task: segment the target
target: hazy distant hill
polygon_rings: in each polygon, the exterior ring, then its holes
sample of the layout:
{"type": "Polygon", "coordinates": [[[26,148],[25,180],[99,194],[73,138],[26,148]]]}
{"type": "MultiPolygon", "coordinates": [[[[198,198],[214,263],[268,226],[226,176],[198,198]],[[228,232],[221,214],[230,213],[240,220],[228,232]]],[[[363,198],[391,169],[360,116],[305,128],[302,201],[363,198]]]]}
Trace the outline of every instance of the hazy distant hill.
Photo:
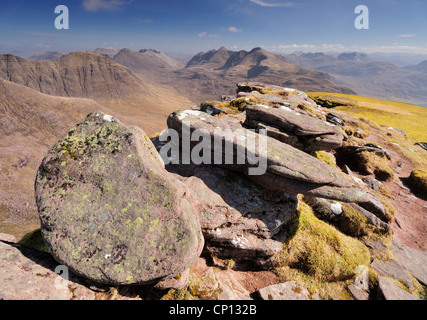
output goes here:
{"type": "Polygon", "coordinates": [[[50,51],[40,54],[31,56],[27,59],[35,61],[49,60],[53,60],[58,58],[65,54],[62,53],[57,51],[50,51]]]}
{"type": "Polygon", "coordinates": [[[419,72],[427,72],[427,60],[424,60],[419,63],[420,64],[414,65],[413,65],[405,67],[405,69],[414,71],[419,72]]]}
{"type": "Polygon", "coordinates": [[[95,53],[108,55],[110,58],[114,58],[114,57],[120,50],[121,49],[113,48],[98,48],[94,50],[95,53]]]}
{"type": "Polygon", "coordinates": [[[144,49],[139,51],[140,52],[125,48],[120,50],[114,57],[114,61],[123,65],[131,69],[135,72],[150,73],[155,73],[155,75],[159,75],[163,71],[169,71],[184,67],[183,64],[177,61],[163,53],[153,50],[148,50],[144,49]],[[158,70],[160,69],[166,69],[164,70],[158,70]]]}
{"type": "Polygon", "coordinates": [[[355,53],[344,53],[337,56],[321,53],[292,54],[285,56],[286,60],[291,63],[306,68],[310,68],[329,73],[333,81],[338,84],[349,87],[358,92],[358,94],[368,96],[393,100],[398,100],[421,104],[427,100],[427,73],[420,73],[426,67],[427,63],[420,63],[420,65],[403,68],[388,62],[372,60],[368,55],[354,52],[355,53]]]}

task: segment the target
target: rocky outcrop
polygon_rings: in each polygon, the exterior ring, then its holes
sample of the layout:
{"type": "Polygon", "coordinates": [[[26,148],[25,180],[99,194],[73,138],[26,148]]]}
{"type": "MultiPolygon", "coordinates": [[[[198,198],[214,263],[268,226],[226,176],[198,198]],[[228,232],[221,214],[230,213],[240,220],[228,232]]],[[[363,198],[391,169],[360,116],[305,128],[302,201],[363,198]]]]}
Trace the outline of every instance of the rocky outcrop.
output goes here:
{"type": "Polygon", "coordinates": [[[36,179],[35,192],[43,237],[55,259],[77,274],[97,282],[115,285],[150,283],[171,278],[189,268],[198,259],[204,243],[197,216],[192,206],[184,196],[186,191],[185,186],[168,174],[152,143],[140,128],[126,126],[111,116],[101,113],[91,113],[79,124],[70,130],[66,136],[51,148],[40,166],[36,179]]]}
{"type": "MultiPolygon", "coordinates": [[[[139,284],[149,285],[150,290],[170,290],[164,297],[214,299],[318,299],[313,282],[335,282],[343,291],[325,298],[352,298],[363,300],[381,298],[417,298],[408,292],[419,292],[419,283],[410,277],[407,271],[422,283],[423,271],[393,257],[387,244],[391,231],[384,186],[375,180],[365,183],[348,169],[345,174],[336,163],[332,145],[318,153],[320,145],[336,139],[338,145],[347,139],[340,129],[326,124],[324,113],[302,92],[292,89],[256,84],[239,84],[239,97],[221,102],[207,102],[191,109],[176,111],[169,116],[167,126],[177,131],[177,141],[168,129],[151,142],[140,128],[126,126],[115,118],[100,112],[90,114],[49,150],[39,169],[36,180],[36,198],[42,226],[42,235],[54,258],[77,275],[98,283],[123,286],[139,284]],[[201,163],[184,162],[184,151],[197,155],[201,163]],[[257,282],[257,271],[275,275],[265,281],[257,282]],[[251,280],[242,281],[244,272],[250,270],[253,274],[251,280]],[[398,289],[388,283],[391,278],[401,281],[398,289]],[[297,279],[309,279],[306,289],[297,279]],[[320,140],[314,151],[307,146],[320,140]],[[185,139],[198,132],[198,139],[185,139]],[[265,164],[264,172],[252,171],[260,168],[265,164]],[[304,139],[308,136],[316,137],[313,141],[304,139]],[[172,153],[165,152],[166,144],[172,153]],[[250,121],[259,123],[251,127],[250,121]]],[[[408,250],[399,249],[404,260],[424,260],[408,250]]]]}
{"type": "MultiPolygon", "coordinates": [[[[247,121],[251,110],[271,109],[268,105],[263,106],[257,105],[253,106],[251,98],[246,98],[243,106],[239,105],[238,109],[244,113],[230,112],[230,107],[235,106],[239,99],[229,102],[227,106],[215,104],[202,104],[198,107],[191,110],[183,110],[172,113],[167,120],[168,127],[175,130],[181,135],[186,130],[190,135],[197,130],[201,130],[207,134],[210,141],[207,142],[212,153],[210,159],[214,159],[216,153],[220,154],[219,158],[224,167],[245,173],[252,180],[267,189],[282,191],[292,194],[306,194],[312,196],[348,202],[354,202],[362,204],[365,209],[372,210],[375,214],[384,215],[384,209],[378,199],[371,193],[357,186],[354,181],[342,173],[307,153],[270,135],[265,138],[267,149],[264,153],[254,147],[262,144],[260,136],[242,125],[241,121],[247,121]],[[235,158],[239,150],[245,150],[245,155],[250,155],[254,158],[265,160],[266,164],[266,172],[259,174],[251,174],[254,166],[250,164],[249,157],[234,161],[232,165],[226,164],[227,154],[225,147],[227,144],[232,146],[232,154],[235,158]],[[225,141],[221,150],[216,150],[216,141],[225,141]],[[254,144],[249,145],[246,140],[254,139],[254,144]],[[239,138],[235,135],[237,131],[245,138],[239,138]]],[[[307,98],[298,90],[276,87],[261,86],[257,84],[239,84],[238,89],[242,92],[257,89],[256,101],[263,98],[263,92],[288,92],[282,99],[279,93],[276,98],[292,106],[291,102],[287,102],[287,97],[295,96],[302,100],[307,98]]],[[[198,145],[199,141],[192,141],[192,148],[198,145]]],[[[306,127],[305,132],[317,130],[306,127]]],[[[314,121],[322,121],[314,117],[309,118],[314,121]]],[[[330,127],[322,122],[325,129],[330,127]]],[[[297,117],[292,119],[297,123],[297,117]]],[[[327,132],[341,132],[332,130],[327,132]]],[[[300,128],[305,127],[301,123],[300,128]]]]}

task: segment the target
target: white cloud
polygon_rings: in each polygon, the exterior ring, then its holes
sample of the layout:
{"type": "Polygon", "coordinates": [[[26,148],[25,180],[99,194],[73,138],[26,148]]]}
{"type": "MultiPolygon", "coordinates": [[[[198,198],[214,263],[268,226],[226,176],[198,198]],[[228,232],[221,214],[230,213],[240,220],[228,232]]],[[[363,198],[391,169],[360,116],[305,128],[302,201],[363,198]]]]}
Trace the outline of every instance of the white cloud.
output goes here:
{"type": "Polygon", "coordinates": [[[146,18],[135,18],[135,20],[139,22],[148,24],[153,23],[153,20],[146,18]]]}
{"type": "Polygon", "coordinates": [[[259,5],[265,7],[293,7],[294,5],[295,4],[291,2],[277,3],[268,3],[261,0],[248,0],[251,2],[259,5]]]}
{"type": "Polygon", "coordinates": [[[242,32],[242,29],[239,29],[234,26],[232,26],[227,29],[229,32],[237,33],[242,32]]]}
{"type": "Polygon", "coordinates": [[[82,6],[86,11],[95,12],[102,10],[112,11],[117,10],[119,10],[123,5],[132,3],[132,1],[112,0],[83,0],[82,6]]]}
{"type": "Polygon", "coordinates": [[[197,37],[202,38],[208,36],[206,37],[213,38],[220,38],[220,35],[214,34],[209,34],[206,32],[201,32],[203,33],[199,33],[197,36],[197,37]]]}
{"type": "Polygon", "coordinates": [[[417,36],[414,34],[400,34],[402,35],[398,35],[398,37],[403,38],[411,38],[417,36]]]}

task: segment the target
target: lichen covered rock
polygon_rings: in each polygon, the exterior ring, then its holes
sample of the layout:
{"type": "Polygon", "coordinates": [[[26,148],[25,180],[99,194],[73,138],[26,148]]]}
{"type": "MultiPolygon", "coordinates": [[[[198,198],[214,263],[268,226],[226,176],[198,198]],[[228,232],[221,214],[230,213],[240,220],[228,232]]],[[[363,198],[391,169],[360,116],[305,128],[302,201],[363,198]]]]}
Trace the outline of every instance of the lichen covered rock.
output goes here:
{"type": "Polygon", "coordinates": [[[144,284],[172,278],[185,270],[196,261],[200,254],[204,243],[197,216],[192,206],[185,198],[185,186],[168,174],[153,144],[140,128],[127,126],[111,116],[100,113],[91,113],[79,124],[68,132],[67,136],[52,147],[43,160],[36,177],[35,192],[43,237],[50,251],[57,261],[69,267],[73,272],[97,282],[109,284],[144,284]]]}

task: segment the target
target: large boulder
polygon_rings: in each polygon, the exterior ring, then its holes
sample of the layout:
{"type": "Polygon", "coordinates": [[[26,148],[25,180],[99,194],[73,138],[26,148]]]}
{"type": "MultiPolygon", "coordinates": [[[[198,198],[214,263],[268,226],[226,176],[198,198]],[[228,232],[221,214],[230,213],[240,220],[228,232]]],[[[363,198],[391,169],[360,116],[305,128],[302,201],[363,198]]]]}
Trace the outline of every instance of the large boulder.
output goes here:
{"type": "Polygon", "coordinates": [[[204,241],[196,213],[185,197],[186,187],[167,172],[153,144],[140,128],[127,126],[111,116],[99,112],[90,114],[79,124],[70,130],[65,137],[50,149],[40,165],[35,182],[35,193],[41,225],[42,235],[51,253],[58,262],[67,266],[72,272],[97,282],[114,285],[143,284],[169,279],[186,270],[197,260],[203,247],[204,241]]]}

